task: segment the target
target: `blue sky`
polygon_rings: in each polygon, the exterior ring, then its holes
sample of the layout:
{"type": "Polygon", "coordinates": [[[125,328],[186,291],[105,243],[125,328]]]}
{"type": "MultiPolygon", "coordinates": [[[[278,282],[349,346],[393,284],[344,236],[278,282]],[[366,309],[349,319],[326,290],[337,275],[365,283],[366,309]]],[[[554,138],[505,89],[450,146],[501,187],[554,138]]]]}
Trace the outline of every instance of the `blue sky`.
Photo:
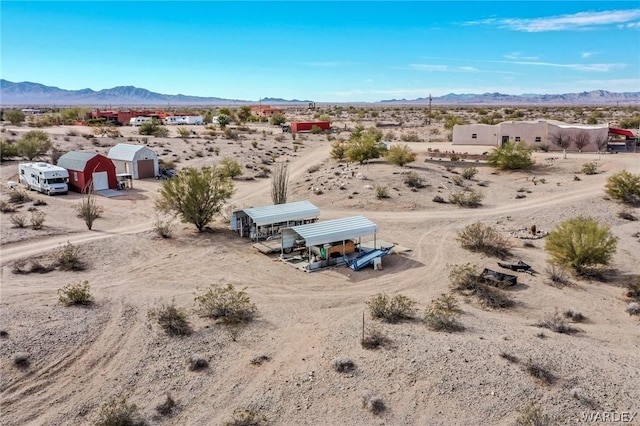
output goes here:
{"type": "Polygon", "coordinates": [[[499,92],[509,94],[538,93],[554,94],[602,89],[617,92],[640,91],[640,1],[508,1],[320,2],[252,2],[94,1],[88,2],[0,1],[1,19],[0,77],[14,82],[31,81],[67,89],[104,89],[128,84],[157,92],[251,100],[267,97],[306,99],[322,102],[349,102],[439,96],[449,93],[499,92]]]}

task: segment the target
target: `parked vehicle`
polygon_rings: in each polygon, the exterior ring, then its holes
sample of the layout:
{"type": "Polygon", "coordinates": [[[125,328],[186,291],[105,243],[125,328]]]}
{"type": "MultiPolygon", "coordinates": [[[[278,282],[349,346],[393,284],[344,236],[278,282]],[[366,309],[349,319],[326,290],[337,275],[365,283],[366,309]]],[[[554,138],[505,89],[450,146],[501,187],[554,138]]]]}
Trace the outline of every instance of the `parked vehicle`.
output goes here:
{"type": "Polygon", "coordinates": [[[167,116],[163,121],[165,125],[200,125],[204,124],[203,116],[167,116]]]}
{"type": "Polygon", "coordinates": [[[130,119],[130,125],[134,127],[136,127],[140,126],[145,123],[150,122],[152,122],[153,118],[151,117],[138,116],[130,119]]]}
{"type": "Polygon", "coordinates": [[[161,168],[159,171],[159,175],[155,178],[160,180],[160,179],[164,180],[165,179],[169,179],[175,176],[176,174],[175,170],[170,168],[161,168]]]}
{"type": "Polygon", "coordinates": [[[19,182],[27,186],[29,190],[35,190],[48,195],[59,194],[68,194],[68,188],[69,174],[67,170],[61,167],[46,163],[19,163],[19,182]]]}

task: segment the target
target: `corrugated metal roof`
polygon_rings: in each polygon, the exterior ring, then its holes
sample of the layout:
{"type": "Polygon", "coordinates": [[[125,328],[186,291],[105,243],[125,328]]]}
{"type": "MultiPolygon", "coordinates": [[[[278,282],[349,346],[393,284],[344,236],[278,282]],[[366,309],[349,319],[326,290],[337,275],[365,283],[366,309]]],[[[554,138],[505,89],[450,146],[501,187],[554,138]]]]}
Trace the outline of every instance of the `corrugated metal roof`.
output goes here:
{"type": "Polygon", "coordinates": [[[139,145],[119,143],[111,148],[108,153],[108,158],[117,160],[128,161],[133,161],[137,153],[142,150],[146,150],[154,152],[147,147],[143,145],[139,145]]]}
{"type": "Polygon", "coordinates": [[[90,153],[84,152],[72,151],[67,153],[66,153],[59,158],[57,165],[64,168],[68,170],[84,171],[87,162],[99,154],[95,153],[90,153]]]}
{"type": "Polygon", "coordinates": [[[362,216],[349,217],[304,225],[297,226],[283,230],[283,239],[285,233],[294,232],[304,239],[307,246],[314,246],[372,235],[377,232],[377,227],[373,222],[362,216]]]}
{"type": "Polygon", "coordinates": [[[298,220],[309,219],[315,218],[319,216],[319,208],[308,201],[295,202],[283,204],[249,208],[241,210],[250,217],[255,224],[259,226],[275,223],[298,220]]]}

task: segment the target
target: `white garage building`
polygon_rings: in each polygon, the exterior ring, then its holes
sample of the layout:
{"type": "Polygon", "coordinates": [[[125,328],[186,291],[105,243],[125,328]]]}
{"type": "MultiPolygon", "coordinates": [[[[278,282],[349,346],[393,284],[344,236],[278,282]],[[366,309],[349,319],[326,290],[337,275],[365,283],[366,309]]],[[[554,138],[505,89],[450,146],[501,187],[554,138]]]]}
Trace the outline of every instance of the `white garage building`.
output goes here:
{"type": "Polygon", "coordinates": [[[110,149],[107,157],[112,160],[116,167],[116,174],[130,174],[133,179],[137,179],[152,178],[158,176],[159,172],[159,166],[158,157],[156,153],[146,146],[120,143],[110,149]]]}

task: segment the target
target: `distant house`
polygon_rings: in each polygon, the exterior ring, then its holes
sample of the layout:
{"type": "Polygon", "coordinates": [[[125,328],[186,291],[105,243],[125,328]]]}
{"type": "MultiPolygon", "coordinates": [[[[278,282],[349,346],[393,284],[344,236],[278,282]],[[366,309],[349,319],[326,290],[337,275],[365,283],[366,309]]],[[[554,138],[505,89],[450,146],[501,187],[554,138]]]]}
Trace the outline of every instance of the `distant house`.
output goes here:
{"type": "Polygon", "coordinates": [[[258,116],[263,117],[270,117],[276,114],[283,114],[284,110],[280,108],[274,107],[267,105],[260,105],[258,106],[251,106],[250,108],[252,112],[258,116]]]}
{"type": "Polygon", "coordinates": [[[143,145],[139,145],[119,143],[110,149],[107,156],[115,165],[117,174],[131,174],[133,179],[152,178],[159,175],[159,164],[157,154],[149,148],[143,145]]]}
{"type": "Polygon", "coordinates": [[[57,165],[66,169],[69,171],[69,189],[80,192],[92,184],[95,191],[117,188],[116,168],[113,162],[108,158],[100,154],[74,151],[71,151],[61,156],[58,161],[57,165]]]}

